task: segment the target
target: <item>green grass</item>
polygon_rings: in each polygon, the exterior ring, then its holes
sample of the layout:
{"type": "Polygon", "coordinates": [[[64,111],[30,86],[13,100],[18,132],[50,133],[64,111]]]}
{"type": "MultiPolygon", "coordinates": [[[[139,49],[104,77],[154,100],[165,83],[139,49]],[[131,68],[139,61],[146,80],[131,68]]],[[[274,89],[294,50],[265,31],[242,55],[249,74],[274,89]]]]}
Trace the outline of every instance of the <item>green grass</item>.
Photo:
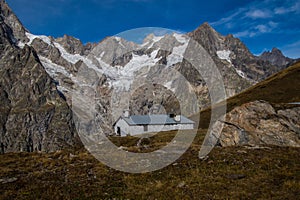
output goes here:
{"type": "MultiPolygon", "coordinates": [[[[300,148],[280,147],[270,146],[264,149],[250,149],[246,147],[215,148],[206,160],[199,160],[198,153],[202,141],[206,132],[205,130],[199,130],[194,143],[186,153],[172,165],[158,171],[142,174],[131,174],[118,171],[108,168],[95,159],[85,150],[73,151],[64,151],[50,154],[38,153],[20,153],[0,155],[0,179],[7,178],[17,178],[17,181],[10,183],[0,183],[0,199],[297,199],[300,195],[300,148]]],[[[132,137],[120,138],[110,138],[113,142],[119,145],[125,145],[135,152],[152,151],[165,144],[173,138],[175,132],[165,132],[152,137],[146,151],[135,146],[138,139],[132,137]]]]}

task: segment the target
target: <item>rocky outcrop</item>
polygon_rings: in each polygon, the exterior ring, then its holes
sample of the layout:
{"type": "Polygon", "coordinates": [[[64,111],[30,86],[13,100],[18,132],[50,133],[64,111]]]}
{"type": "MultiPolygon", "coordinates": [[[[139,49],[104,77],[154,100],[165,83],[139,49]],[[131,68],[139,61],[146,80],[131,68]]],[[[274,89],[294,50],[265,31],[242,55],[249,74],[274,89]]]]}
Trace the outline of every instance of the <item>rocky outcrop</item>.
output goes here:
{"type": "Polygon", "coordinates": [[[6,0],[0,0],[0,15],[5,23],[10,27],[12,32],[14,36],[14,42],[16,43],[20,43],[18,42],[24,43],[29,41],[25,34],[26,30],[15,14],[14,14],[5,1],[6,0]]]}
{"type": "Polygon", "coordinates": [[[65,36],[55,39],[55,41],[60,44],[61,44],[66,51],[71,54],[78,54],[83,56],[87,56],[95,45],[96,44],[88,43],[85,45],[84,46],[80,40],[73,37],[72,36],[64,35],[65,36]]]}
{"type": "Polygon", "coordinates": [[[26,45],[23,49],[19,49],[15,44],[14,27],[10,27],[5,21],[1,14],[0,19],[0,101],[0,153],[24,151],[30,152],[37,151],[49,152],[75,146],[80,144],[72,119],[72,113],[64,98],[64,96],[57,91],[55,82],[46,72],[33,48],[26,45]]]}
{"type": "Polygon", "coordinates": [[[300,147],[300,105],[281,104],[273,105],[265,101],[254,101],[235,108],[227,114],[226,121],[223,121],[224,125],[223,131],[219,140],[219,144],[222,146],[245,145],[257,146],[264,145],[293,146],[300,147]]]}
{"type": "MultiPolygon", "coordinates": [[[[40,57],[43,57],[48,59],[54,63],[61,66],[64,66],[65,69],[69,71],[75,72],[76,70],[76,68],[74,64],[69,62],[65,59],[63,58],[59,49],[54,46],[53,43],[51,44],[46,43],[46,42],[39,38],[35,38],[32,42],[30,46],[32,46],[37,52],[40,57]]],[[[48,39],[52,42],[53,42],[53,37],[52,39],[48,39]]]]}
{"type": "MultiPolygon", "coordinates": [[[[192,38],[201,44],[209,53],[215,61],[221,72],[223,72],[223,76],[226,78],[227,75],[232,76],[233,72],[229,72],[227,69],[222,67],[225,65],[230,66],[237,71],[240,76],[244,77],[243,82],[247,82],[250,83],[243,86],[237,93],[253,84],[253,83],[261,81],[287,67],[287,63],[283,62],[273,62],[273,60],[269,58],[263,57],[258,57],[254,56],[244,44],[237,38],[235,38],[230,34],[226,36],[223,36],[214,30],[208,23],[204,23],[194,31],[187,34],[192,38]],[[222,62],[220,62],[220,58],[224,57],[222,62]]],[[[239,80],[241,77],[227,77],[229,79],[231,79],[231,83],[235,83],[234,79],[235,80],[239,80]]],[[[240,80],[237,84],[233,85],[240,85],[240,80]]],[[[231,87],[230,83],[228,87],[231,87]]]]}
{"type": "Polygon", "coordinates": [[[293,63],[294,61],[293,59],[286,57],[283,54],[279,49],[275,48],[274,47],[271,51],[267,51],[262,53],[258,58],[260,60],[267,61],[274,65],[281,67],[286,66],[293,63]]]}

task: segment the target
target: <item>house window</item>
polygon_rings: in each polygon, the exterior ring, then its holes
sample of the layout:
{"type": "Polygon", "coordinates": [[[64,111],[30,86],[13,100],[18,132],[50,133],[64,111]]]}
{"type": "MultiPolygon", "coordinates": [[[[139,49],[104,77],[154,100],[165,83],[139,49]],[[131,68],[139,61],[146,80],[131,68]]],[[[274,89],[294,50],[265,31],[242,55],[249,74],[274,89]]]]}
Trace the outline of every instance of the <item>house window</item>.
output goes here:
{"type": "Polygon", "coordinates": [[[147,132],[148,130],[148,125],[144,125],[144,132],[147,132]]]}

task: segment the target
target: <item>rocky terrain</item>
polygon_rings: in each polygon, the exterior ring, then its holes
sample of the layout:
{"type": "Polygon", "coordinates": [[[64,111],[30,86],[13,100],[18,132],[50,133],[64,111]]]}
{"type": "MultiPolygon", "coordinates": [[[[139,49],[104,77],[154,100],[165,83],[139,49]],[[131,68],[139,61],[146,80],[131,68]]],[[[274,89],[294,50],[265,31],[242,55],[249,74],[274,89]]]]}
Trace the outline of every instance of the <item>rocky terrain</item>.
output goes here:
{"type": "MultiPolygon", "coordinates": [[[[228,112],[224,120],[218,121],[224,125],[224,128],[217,142],[215,135],[211,135],[210,139],[221,146],[243,145],[260,146],[268,145],[291,146],[299,147],[300,143],[299,121],[300,105],[300,87],[299,83],[300,73],[300,61],[286,69],[253,86],[237,95],[236,95],[226,100],[227,112],[228,112]]],[[[201,111],[200,127],[204,128],[208,127],[211,112],[210,108],[201,111]]],[[[219,104],[214,107],[218,109],[219,104]]],[[[220,105],[225,104],[222,101],[220,105]]]]}
{"type": "Polygon", "coordinates": [[[258,60],[268,61],[273,65],[280,66],[284,66],[289,65],[295,62],[295,60],[285,57],[279,49],[275,48],[274,47],[271,51],[267,51],[262,53],[258,58],[258,60]]]}
{"type": "MultiPolygon", "coordinates": [[[[51,37],[31,35],[28,31],[26,35],[29,40],[27,44],[33,47],[37,52],[48,74],[57,82],[58,88],[65,96],[71,106],[73,93],[84,85],[83,81],[88,76],[95,80],[101,80],[95,85],[90,82],[97,96],[96,106],[100,121],[104,122],[101,126],[103,132],[108,135],[112,133],[111,126],[115,120],[119,117],[124,109],[130,109],[132,113],[138,114],[153,113],[162,113],[172,111],[177,113],[182,112],[186,115],[191,115],[210,104],[210,98],[207,84],[191,63],[185,59],[186,51],[192,40],[202,45],[205,50],[215,63],[223,78],[226,93],[228,97],[232,96],[288,66],[288,63],[272,64],[272,59],[267,58],[261,59],[252,55],[245,45],[238,39],[231,35],[222,36],[206,23],[196,30],[186,35],[176,33],[169,35],[161,36],[149,35],[142,44],[136,44],[117,37],[109,37],[96,44],[90,44],[84,45],[78,40],[69,36],[55,39],[51,37]],[[149,88],[159,87],[155,85],[160,85],[160,91],[169,91],[165,96],[160,92],[156,94],[152,92],[148,93],[149,88]],[[176,102],[176,98],[183,99],[179,108],[167,102],[176,102]],[[188,102],[196,102],[198,106],[194,106],[188,102]],[[129,103],[126,99],[131,99],[129,103]],[[78,73],[83,77],[79,77],[78,73]]],[[[20,42],[19,46],[21,47],[25,44],[20,42]]]]}
{"type": "Polygon", "coordinates": [[[264,101],[254,101],[235,108],[227,114],[226,121],[222,121],[225,125],[224,129],[219,141],[221,146],[247,145],[256,146],[272,145],[300,147],[300,107],[291,105],[286,107],[273,106],[269,103],[264,101]]]}
{"type": "Polygon", "coordinates": [[[33,48],[26,45],[21,49],[16,46],[17,41],[26,41],[23,34],[24,30],[19,22],[5,3],[1,0],[0,31],[0,100],[1,104],[0,111],[0,153],[24,151],[29,152],[38,151],[51,152],[59,150],[63,148],[74,147],[80,143],[72,119],[72,113],[62,93],[57,90],[55,82],[47,73],[42,65],[36,52],[33,48]]]}
{"type": "Polygon", "coordinates": [[[203,77],[187,59],[187,51],[193,42],[201,45],[203,49],[203,57],[209,57],[204,65],[215,65],[222,75],[227,97],[233,96],[285,68],[296,61],[283,56],[279,50],[275,49],[258,57],[253,55],[241,41],[231,35],[222,36],[206,23],[202,25],[193,32],[186,34],[173,33],[161,36],[150,35],[145,38],[143,44],[137,44],[118,37],[108,37],[95,44],[90,43],[84,44],[78,39],[66,35],[60,38],[54,38],[50,36],[35,35],[26,30],[4,0],[0,0],[0,5],[2,29],[1,77],[1,111],[2,134],[1,142],[2,152],[11,151],[50,151],[65,147],[64,142],[71,145],[75,144],[76,133],[72,120],[72,115],[69,107],[75,107],[73,98],[81,96],[79,110],[86,111],[93,107],[100,125],[99,130],[106,135],[112,135],[112,124],[121,114],[123,110],[129,108],[133,114],[160,113],[180,113],[189,116],[210,105],[210,98],[208,86],[203,77]],[[47,137],[52,137],[57,143],[53,147],[49,146],[47,137]],[[13,138],[23,138],[22,145],[18,143],[12,144],[13,138]],[[34,117],[36,113],[45,110],[41,115],[34,117]],[[94,96],[94,100],[89,103],[88,98],[94,96]],[[20,121],[20,125],[12,126],[11,123],[18,125],[20,121]],[[188,102],[197,102],[192,105],[188,102]],[[84,90],[88,87],[88,93],[84,90]]]}

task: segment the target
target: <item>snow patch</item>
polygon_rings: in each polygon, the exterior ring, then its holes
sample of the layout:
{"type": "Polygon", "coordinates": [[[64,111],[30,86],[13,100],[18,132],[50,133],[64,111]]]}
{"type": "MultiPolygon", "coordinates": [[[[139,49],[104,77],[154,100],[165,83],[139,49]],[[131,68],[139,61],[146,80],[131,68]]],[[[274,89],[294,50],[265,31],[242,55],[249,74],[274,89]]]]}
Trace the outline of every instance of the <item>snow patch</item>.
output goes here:
{"type": "MultiPolygon", "coordinates": [[[[156,57],[160,49],[155,50],[149,55],[140,55],[132,54],[132,59],[124,67],[120,66],[111,66],[102,60],[105,54],[104,50],[98,57],[85,57],[78,54],[69,54],[63,46],[56,42],[52,42],[50,38],[46,36],[40,35],[41,36],[30,34],[32,33],[26,33],[26,35],[30,41],[26,44],[31,45],[34,39],[38,38],[50,45],[56,48],[60,51],[62,58],[71,63],[74,64],[81,60],[89,68],[95,70],[95,72],[106,75],[108,79],[108,83],[110,87],[112,87],[118,91],[129,91],[135,77],[135,73],[140,70],[146,67],[149,69],[157,64],[161,58],[156,58],[156,57]]],[[[70,78],[75,84],[84,85],[66,69],[64,67],[54,63],[49,59],[45,57],[39,56],[42,63],[46,71],[52,78],[57,79],[58,76],[63,75],[70,78]]],[[[188,45],[188,39],[182,35],[178,34],[174,34],[174,36],[178,41],[184,45],[178,46],[173,48],[172,54],[168,56],[168,67],[179,62],[182,62],[184,53],[188,45]]],[[[164,36],[154,36],[151,40],[142,45],[148,45],[147,49],[148,48],[152,48],[154,44],[160,41],[164,36]]],[[[174,88],[172,88],[172,82],[170,82],[165,84],[166,87],[172,91],[174,91],[174,88]]],[[[121,37],[113,37],[121,46],[123,46],[121,37]]],[[[58,89],[63,92],[69,89],[59,84],[58,89]]],[[[20,43],[19,46],[24,46],[25,44],[20,43]]]]}
{"type": "Polygon", "coordinates": [[[146,55],[144,55],[140,56],[133,53],[132,56],[133,56],[129,63],[127,63],[124,67],[120,67],[120,66],[115,68],[108,65],[105,68],[104,72],[107,73],[109,72],[113,74],[117,74],[117,77],[110,81],[110,85],[111,85],[117,90],[124,90],[128,91],[134,79],[135,72],[136,72],[144,67],[151,67],[155,65],[162,58],[154,58],[157,56],[158,50],[156,50],[152,52],[150,56],[146,55]],[[117,69],[117,71],[114,70],[117,69]]]}
{"type": "Polygon", "coordinates": [[[119,37],[115,37],[117,36],[113,37],[119,42],[121,42],[122,39],[119,37]]]}
{"type": "Polygon", "coordinates": [[[175,64],[182,62],[184,57],[184,54],[189,43],[189,40],[186,40],[184,44],[180,46],[174,47],[172,53],[173,54],[170,54],[167,58],[167,67],[169,67],[175,64]]]}
{"type": "Polygon", "coordinates": [[[164,84],[164,86],[168,89],[172,91],[174,94],[175,92],[175,88],[172,88],[172,81],[170,81],[164,84]]]}
{"type": "Polygon", "coordinates": [[[52,42],[51,42],[50,38],[44,35],[34,35],[30,33],[27,32],[25,33],[28,39],[31,40],[26,44],[31,45],[33,41],[33,40],[37,38],[42,40],[44,42],[51,46],[52,46],[52,42]]]}
{"type": "Polygon", "coordinates": [[[57,50],[58,48],[63,58],[69,62],[73,64],[77,63],[80,60],[84,60],[84,57],[78,54],[73,55],[73,54],[68,53],[59,43],[55,42],[54,41],[55,48],[56,46],[57,50]]]}
{"type": "Polygon", "coordinates": [[[150,44],[147,48],[149,49],[153,47],[154,44],[158,42],[163,38],[165,37],[163,36],[153,36],[152,40],[151,41],[150,43],[149,41],[144,44],[142,44],[142,48],[143,47],[147,45],[150,44]]]}
{"type": "Polygon", "coordinates": [[[154,43],[158,42],[163,38],[165,37],[163,36],[154,36],[152,39],[152,40],[154,43]]]}
{"type": "Polygon", "coordinates": [[[230,50],[229,50],[224,50],[220,51],[217,51],[217,54],[220,59],[225,60],[227,60],[230,64],[231,62],[230,56],[231,52],[230,50]]]}
{"type": "Polygon", "coordinates": [[[156,50],[151,53],[151,56],[145,55],[140,56],[135,54],[132,54],[133,57],[132,58],[129,63],[128,63],[119,71],[121,76],[133,76],[135,72],[142,68],[146,66],[151,67],[155,65],[161,59],[159,58],[155,58],[158,52],[158,50],[156,50]]]}
{"type": "Polygon", "coordinates": [[[243,78],[247,79],[247,78],[244,72],[240,71],[242,70],[235,69],[239,76],[241,76],[243,78]]]}
{"type": "Polygon", "coordinates": [[[186,36],[182,34],[174,33],[173,35],[176,39],[178,42],[183,43],[187,43],[189,40],[186,36]]]}
{"type": "MultiPolygon", "coordinates": [[[[74,55],[69,53],[58,43],[54,42],[55,47],[58,48],[61,53],[61,55],[64,59],[73,64],[75,64],[80,60],[84,62],[87,67],[92,69],[99,73],[104,74],[106,74],[105,71],[102,70],[92,62],[93,61],[85,57],[78,54],[74,54],[74,55]]],[[[101,64],[101,68],[104,64],[102,62],[101,64]]],[[[104,56],[104,51],[101,55],[103,54],[104,56]]],[[[101,60],[100,58],[99,60],[101,60]]]]}
{"type": "Polygon", "coordinates": [[[66,88],[60,85],[59,86],[58,84],[57,89],[63,93],[63,94],[67,92],[70,92],[69,89],[66,88]]]}
{"type": "Polygon", "coordinates": [[[73,75],[69,73],[69,72],[65,70],[65,68],[52,62],[50,59],[40,56],[39,55],[40,60],[44,67],[47,73],[54,79],[60,74],[58,73],[60,73],[66,76],[67,77],[72,77],[73,75]]]}
{"type": "Polygon", "coordinates": [[[155,58],[157,55],[158,54],[158,50],[156,50],[151,53],[151,58],[155,58]]]}
{"type": "Polygon", "coordinates": [[[17,43],[17,45],[18,47],[23,48],[25,45],[26,44],[20,41],[17,43]]]}
{"type": "Polygon", "coordinates": [[[118,44],[124,48],[126,48],[122,42],[122,38],[120,37],[113,36],[115,37],[113,37],[118,43],[118,44]]]}
{"type": "Polygon", "coordinates": [[[98,61],[100,68],[100,69],[98,67],[98,71],[100,70],[100,72],[106,75],[110,78],[112,79],[116,79],[118,76],[118,67],[113,67],[108,64],[105,62],[100,58],[96,58],[97,62],[98,61]]]}
{"type": "Polygon", "coordinates": [[[105,54],[105,51],[104,51],[100,54],[99,59],[102,59],[105,54]]]}
{"type": "Polygon", "coordinates": [[[149,44],[151,43],[148,41],[146,42],[140,45],[142,46],[140,47],[144,47],[148,45],[149,44]]]}

